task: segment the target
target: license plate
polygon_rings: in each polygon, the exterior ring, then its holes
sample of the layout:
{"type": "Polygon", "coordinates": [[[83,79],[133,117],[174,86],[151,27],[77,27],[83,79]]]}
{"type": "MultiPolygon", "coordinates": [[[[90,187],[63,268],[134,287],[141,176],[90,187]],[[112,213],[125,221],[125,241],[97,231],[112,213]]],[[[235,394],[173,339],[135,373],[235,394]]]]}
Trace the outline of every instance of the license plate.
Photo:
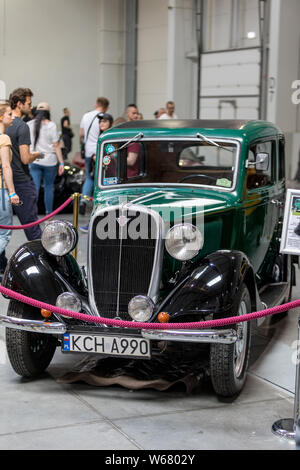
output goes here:
{"type": "Polygon", "coordinates": [[[107,355],[141,358],[151,358],[151,353],[150,340],[137,337],[128,337],[124,336],[120,337],[116,336],[110,336],[79,334],[63,334],[62,349],[63,352],[72,352],[97,353],[107,355]]]}

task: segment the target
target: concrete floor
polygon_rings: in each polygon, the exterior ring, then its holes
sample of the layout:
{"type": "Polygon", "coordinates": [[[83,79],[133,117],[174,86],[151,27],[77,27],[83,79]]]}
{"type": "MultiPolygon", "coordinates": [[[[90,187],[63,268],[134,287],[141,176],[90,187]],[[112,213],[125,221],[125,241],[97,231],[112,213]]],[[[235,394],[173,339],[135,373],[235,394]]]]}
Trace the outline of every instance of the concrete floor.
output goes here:
{"type": "MultiPolygon", "coordinates": [[[[295,450],[295,443],[273,435],[271,431],[272,424],[279,419],[293,417],[295,382],[295,366],[292,361],[293,343],[297,339],[299,310],[293,310],[283,319],[277,322],[272,329],[262,326],[253,334],[250,367],[245,388],[235,401],[227,402],[218,399],[209,386],[205,385],[189,395],[175,388],[162,392],[150,389],[133,391],[115,385],[108,387],[95,387],[83,383],[67,384],[58,383],[56,379],[72,369],[83,358],[76,355],[62,355],[58,348],[46,374],[37,380],[31,381],[22,379],[14,373],[6,356],[4,329],[0,327],[0,449],[21,450],[55,449],[116,450],[222,450],[295,450]]],[[[23,231],[14,231],[7,252],[9,256],[25,239],[23,231]]],[[[87,235],[80,234],[78,258],[80,264],[85,264],[87,235]]],[[[293,299],[300,299],[300,276],[297,272],[298,285],[293,291],[293,299]]],[[[0,301],[1,313],[5,312],[8,301],[1,296],[0,301]]],[[[78,225],[84,225],[89,218],[80,216],[78,225]]],[[[71,220],[72,215],[59,216],[71,220]]],[[[19,225],[18,220],[14,217],[14,224],[19,225]]]]}

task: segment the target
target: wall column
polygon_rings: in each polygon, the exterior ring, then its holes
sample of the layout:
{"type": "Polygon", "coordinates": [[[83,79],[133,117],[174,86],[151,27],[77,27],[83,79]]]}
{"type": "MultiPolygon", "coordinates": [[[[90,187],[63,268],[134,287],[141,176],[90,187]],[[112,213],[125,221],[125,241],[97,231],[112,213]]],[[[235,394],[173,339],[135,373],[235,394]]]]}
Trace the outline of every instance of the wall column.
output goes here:
{"type": "Polygon", "coordinates": [[[97,31],[98,57],[96,59],[98,67],[98,96],[106,96],[110,101],[110,107],[109,112],[113,115],[114,119],[123,114],[125,105],[124,99],[125,63],[125,2],[121,0],[98,0],[97,17],[97,31]]]}

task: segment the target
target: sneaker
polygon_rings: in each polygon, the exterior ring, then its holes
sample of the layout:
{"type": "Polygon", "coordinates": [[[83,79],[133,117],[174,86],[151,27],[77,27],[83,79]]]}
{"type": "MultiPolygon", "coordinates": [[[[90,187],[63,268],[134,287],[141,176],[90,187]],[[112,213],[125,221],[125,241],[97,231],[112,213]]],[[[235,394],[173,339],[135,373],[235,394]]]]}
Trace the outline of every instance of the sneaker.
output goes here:
{"type": "Polygon", "coordinates": [[[88,227],[90,226],[86,225],[88,226],[81,226],[79,227],[80,231],[84,233],[88,233],[88,227]]]}
{"type": "Polygon", "coordinates": [[[79,208],[79,212],[81,215],[85,215],[86,209],[86,203],[82,202],[80,202],[79,208]]]}

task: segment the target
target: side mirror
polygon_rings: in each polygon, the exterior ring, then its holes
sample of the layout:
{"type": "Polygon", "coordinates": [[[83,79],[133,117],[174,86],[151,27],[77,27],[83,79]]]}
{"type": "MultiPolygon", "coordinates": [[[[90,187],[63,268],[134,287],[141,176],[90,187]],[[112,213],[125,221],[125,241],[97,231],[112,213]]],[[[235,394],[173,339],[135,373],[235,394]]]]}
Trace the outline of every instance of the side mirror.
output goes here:
{"type": "Polygon", "coordinates": [[[259,153],[257,154],[256,155],[256,160],[254,161],[256,162],[247,160],[246,163],[246,168],[255,168],[258,170],[264,171],[268,170],[269,166],[269,154],[265,153],[259,153]]]}
{"type": "Polygon", "coordinates": [[[268,170],[269,164],[269,154],[265,153],[259,153],[257,154],[256,155],[256,160],[255,165],[257,170],[261,170],[264,171],[268,170]]]}

